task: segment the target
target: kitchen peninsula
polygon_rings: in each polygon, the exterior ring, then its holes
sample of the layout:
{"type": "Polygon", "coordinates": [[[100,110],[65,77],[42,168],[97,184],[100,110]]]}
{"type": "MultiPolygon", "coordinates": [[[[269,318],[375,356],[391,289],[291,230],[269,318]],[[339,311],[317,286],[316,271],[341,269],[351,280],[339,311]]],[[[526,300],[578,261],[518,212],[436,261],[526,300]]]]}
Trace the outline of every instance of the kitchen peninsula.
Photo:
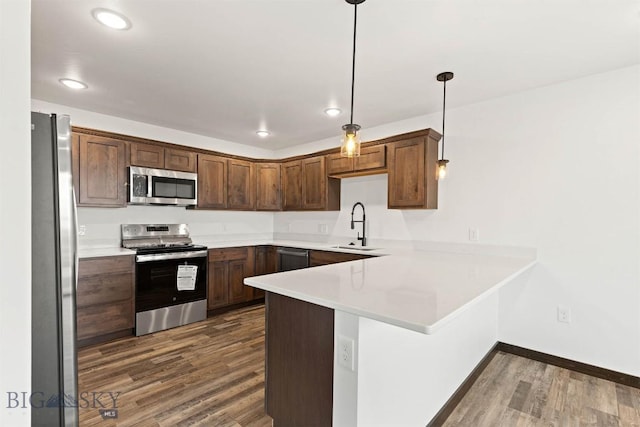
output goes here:
{"type": "Polygon", "coordinates": [[[398,252],[391,255],[244,279],[246,284],[266,291],[266,409],[276,426],[301,425],[366,426],[424,426],[432,419],[465,379],[498,341],[498,289],[509,283],[527,279],[523,274],[535,264],[535,254],[488,254],[415,250],[398,252]]]}

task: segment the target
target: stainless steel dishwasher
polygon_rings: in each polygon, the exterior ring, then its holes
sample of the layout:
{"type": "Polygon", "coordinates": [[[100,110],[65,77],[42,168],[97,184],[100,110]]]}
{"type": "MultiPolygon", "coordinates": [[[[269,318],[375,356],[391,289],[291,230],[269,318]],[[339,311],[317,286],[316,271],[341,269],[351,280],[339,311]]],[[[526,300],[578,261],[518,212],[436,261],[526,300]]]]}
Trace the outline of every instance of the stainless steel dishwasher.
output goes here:
{"type": "Polygon", "coordinates": [[[300,269],[309,267],[309,250],[305,249],[284,247],[280,247],[277,249],[278,259],[278,272],[300,269]]]}

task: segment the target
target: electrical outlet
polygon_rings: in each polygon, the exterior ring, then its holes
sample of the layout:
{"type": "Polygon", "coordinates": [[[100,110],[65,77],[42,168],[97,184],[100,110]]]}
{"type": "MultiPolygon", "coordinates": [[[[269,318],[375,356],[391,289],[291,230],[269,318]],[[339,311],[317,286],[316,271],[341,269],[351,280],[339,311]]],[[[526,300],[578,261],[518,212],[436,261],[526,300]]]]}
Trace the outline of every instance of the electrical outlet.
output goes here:
{"type": "Polygon", "coordinates": [[[79,225],[78,228],[78,235],[81,236],[85,236],[86,234],[86,225],[79,225]]]}
{"type": "Polygon", "coordinates": [[[354,340],[350,338],[338,335],[337,345],[338,349],[337,350],[338,364],[342,366],[351,371],[355,371],[354,360],[354,340]]]}
{"type": "Polygon", "coordinates": [[[475,242],[479,241],[479,229],[475,228],[469,228],[469,241],[473,241],[475,242]]]}
{"type": "Polygon", "coordinates": [[[319,224],[318,227],[318,233],[321,234],[325,235],[328,234],[328,225],[326,224],[319,224]]]}
{"type": "Polygon", "coordinates": [[[558,321],[564,323],[571,323],[571,309],[565,306],[559,305],[557,309],[557,313],[558,321]]]}

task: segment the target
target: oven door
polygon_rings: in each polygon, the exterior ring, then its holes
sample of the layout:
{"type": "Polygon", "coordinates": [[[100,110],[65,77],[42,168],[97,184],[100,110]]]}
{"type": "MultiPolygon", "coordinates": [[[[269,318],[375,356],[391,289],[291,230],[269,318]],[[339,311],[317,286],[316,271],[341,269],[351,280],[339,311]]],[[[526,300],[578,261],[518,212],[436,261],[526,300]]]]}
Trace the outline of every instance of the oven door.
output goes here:
{"type": "Polygon", "coordinates": [[[136,313],[201,300],[207,300],[207,250],[197,250],[188,252],[178,252],[136,255],[136,298],[135,303],[136,313]]]}

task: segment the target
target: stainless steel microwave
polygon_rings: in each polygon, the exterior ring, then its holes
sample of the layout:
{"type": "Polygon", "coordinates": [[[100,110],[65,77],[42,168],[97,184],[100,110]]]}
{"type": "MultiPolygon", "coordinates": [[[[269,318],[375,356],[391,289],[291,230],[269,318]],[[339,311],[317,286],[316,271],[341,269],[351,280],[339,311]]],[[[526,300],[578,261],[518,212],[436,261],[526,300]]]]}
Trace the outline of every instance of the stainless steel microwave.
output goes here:
{"type": "Polygon", "coordinates": [[[135,204],[150,205],[152,204],[186,206],[197,204],[197,174],[185,172],[137,167],[129,167],[128,185],[129,189],[128,194],[128,204],[135,204]]]}

